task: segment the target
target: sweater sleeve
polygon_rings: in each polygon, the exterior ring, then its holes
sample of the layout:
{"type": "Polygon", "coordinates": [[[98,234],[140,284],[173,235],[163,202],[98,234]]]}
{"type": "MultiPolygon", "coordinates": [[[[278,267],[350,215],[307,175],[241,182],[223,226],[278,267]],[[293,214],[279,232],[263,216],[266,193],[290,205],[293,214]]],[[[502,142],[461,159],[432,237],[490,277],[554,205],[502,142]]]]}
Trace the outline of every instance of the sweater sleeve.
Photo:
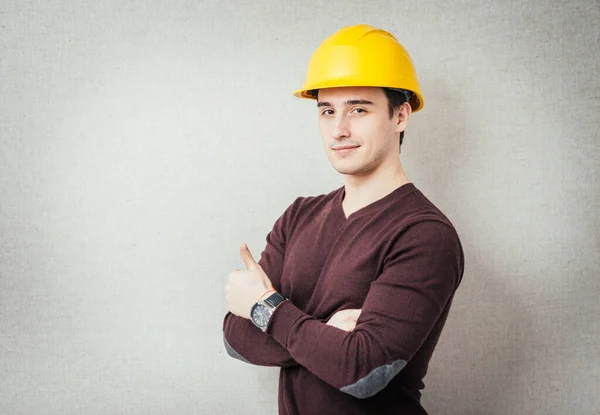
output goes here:
{"type": "Polygon", "coordinates": [[[442,222],[418,222],[404,231],[386,257],[382,271],[372,283],[362,308],[362,312],[353,331],[346,332],[326,324],[303,312],[288,301],[281,304],[271,318],[267,331],[276,341],[288,350],[292,358],[322,380],[340,390],[357,398],[367,398],[379,393],[402,370],[419,349],[446,308],[461,279],[463,270],[463,253],[455,230],[442,222]]]}
{"type": "MultiPolygon", "coordinates": [[[[272,338],[264,333],[249,320],[234,315],[228,311],[224,319],[223,324],[224,344],[227,352],[230,356],[247,363],[264,366],[270,366],[289,367],[297,365],[287,350],[272,338]]],[[[266,246],[258,262],[270,279],[275,289],[281,292],[281,277],[285,253],[285,244],[287,224],[295,212],[295,205],[299,200],[298,198],[276,221],[273,228],[266,238],[266,246]]]]}

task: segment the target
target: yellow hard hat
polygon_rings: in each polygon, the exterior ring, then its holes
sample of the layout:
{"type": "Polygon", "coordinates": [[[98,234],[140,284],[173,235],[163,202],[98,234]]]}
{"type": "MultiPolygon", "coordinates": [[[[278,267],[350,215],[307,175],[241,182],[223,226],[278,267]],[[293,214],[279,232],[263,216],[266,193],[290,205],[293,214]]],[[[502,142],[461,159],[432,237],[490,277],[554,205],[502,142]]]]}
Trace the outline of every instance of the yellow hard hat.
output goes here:
{"type": "Polygon", "coordinates": [[[325,40],[313,54],[310,61],[303,88],[294,92],[295,97],[315,99],[311,91],[328,88],[363,86],[380,87],[412,91],[410,102],[413,112],[419,111],[424,104],[414,66],[410,57],[405,49],[394,36],[388,32],[363,24],[343,28],[325,40]]]}

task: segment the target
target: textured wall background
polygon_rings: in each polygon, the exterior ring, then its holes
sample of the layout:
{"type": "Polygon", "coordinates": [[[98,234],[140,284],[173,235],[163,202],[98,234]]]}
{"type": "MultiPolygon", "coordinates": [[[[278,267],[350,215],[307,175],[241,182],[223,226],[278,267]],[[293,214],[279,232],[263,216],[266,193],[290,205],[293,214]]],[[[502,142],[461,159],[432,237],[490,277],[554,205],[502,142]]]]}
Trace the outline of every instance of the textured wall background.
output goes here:
{"type": "Polygon", "coordinates": [[[290,95],[302,83],[308,59],[320,42],[342,26],[364,22],[390,30],[409,49],[418,70],[427,106],[410,123],[402,155],[409,177],[455,222],[464,243],[467,265],[465,277],[429,373],[423,402],[432,414],[600,414],[600,210],[600,81],[600,3],[588,0],[480,1],[247,1],[111,1],[99,2],[3,0],[0,11],[0,413],[13,414],[276,414],[277,370],[247,366],[226,356],[222,346],[223,288],[228,272],[239,266],[238,243],[246,241],[257,256],[274,221],[297,196],[325,193],[342,184],[321,149],[314,105],[290,95]]]}

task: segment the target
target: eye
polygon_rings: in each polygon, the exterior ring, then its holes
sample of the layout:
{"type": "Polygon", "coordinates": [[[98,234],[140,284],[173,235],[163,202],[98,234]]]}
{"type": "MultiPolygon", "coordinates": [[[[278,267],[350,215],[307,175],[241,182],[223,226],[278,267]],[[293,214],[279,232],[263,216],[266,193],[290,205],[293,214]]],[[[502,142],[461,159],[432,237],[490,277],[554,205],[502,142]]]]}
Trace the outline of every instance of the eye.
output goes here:
{"type": "Polygon", "coordinates": [[[352,111],[352,113],[356,113],[360,114],[367,113],[367,111],[363,108],[354,108],[352,111]]]}
{"type": "Polygon", "coordinates": [[[322,114],[320,115],[333,115],[333,110],[331,109],[326,109],[320,113],[322,114]]]}

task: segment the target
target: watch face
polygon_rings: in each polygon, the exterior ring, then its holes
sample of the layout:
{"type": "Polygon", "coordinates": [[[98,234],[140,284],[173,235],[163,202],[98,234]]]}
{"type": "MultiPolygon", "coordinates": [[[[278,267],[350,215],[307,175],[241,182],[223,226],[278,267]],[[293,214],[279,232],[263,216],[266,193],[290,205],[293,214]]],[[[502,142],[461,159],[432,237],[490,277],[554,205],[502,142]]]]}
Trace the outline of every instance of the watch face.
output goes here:
{"type": "Polygon", "coordinates": [[[266,327],[268,323],[270,315],[270,310],[265,305],[261,304],[256,304],[253,308],[251,312],[251,318],[254,324],[261,328],[266,327]]]}

